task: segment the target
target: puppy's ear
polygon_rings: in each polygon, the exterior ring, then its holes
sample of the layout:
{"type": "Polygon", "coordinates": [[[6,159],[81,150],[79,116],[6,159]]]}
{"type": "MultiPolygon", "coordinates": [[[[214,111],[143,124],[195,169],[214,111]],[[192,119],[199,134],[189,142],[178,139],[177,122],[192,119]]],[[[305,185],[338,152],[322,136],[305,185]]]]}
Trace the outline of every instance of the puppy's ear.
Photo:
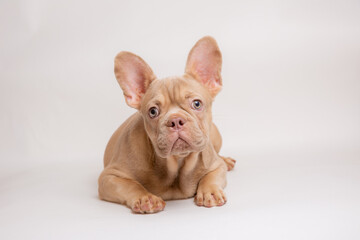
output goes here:
{"type": "Polygon", "coordinates": [[[207,87],[213,98],[221,90],[222,84],[221,74],[222,58],[221,53],[215,40],[215,39],[209,36],[206,36],[199,40],[191,50],[188,57],[185,72],[190,75],[194,78],[199,81],[207,87]]]}
{"type": "Polygon", "coordinates": [[[143,59],[136,55],[129,52],[120,52],[115,58],[115,63],[114,70],[116,78],[119,84],[123,91],[125,98],[127,104],[131,107],[138,109],[140,108],[141,99],[150,84],[156,77],[151,69],[148,65],[143,59]]]}

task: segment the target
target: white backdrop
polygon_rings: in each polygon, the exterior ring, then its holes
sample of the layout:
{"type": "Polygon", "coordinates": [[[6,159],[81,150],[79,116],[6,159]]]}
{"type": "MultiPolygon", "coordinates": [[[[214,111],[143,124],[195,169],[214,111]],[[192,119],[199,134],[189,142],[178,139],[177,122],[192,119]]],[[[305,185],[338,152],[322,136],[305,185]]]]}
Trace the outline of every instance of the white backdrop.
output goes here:
{"type": "Polygon", "coordinates": [[[126,239],[144,234],[158,238],[193,236],[214,239],[222,237],[245,237],[249,239],[359,239],[360,204],[360,1],[354,1],[144,1],[86,1],[0,0],[0,227],[0,239],[21,238],[79,238],[118,237],[126,235],[126,239]],[[223,54],[223,89],[214,103],[214,120],[223,135],[224,143],[222,154],[231,156],[239,160],[234,172],[229,173],[228,204],[222,208],[211,209],[196,208],[190,200],[169,202],[165,211],[159,215],[143,216],[133,215],[124,207],[97,200],[97,178],[102,169],[102,155],[107,142],[112,133],[134,110],[126,105],[113,73],[113,58],[121,50],[132,51],[146,60],[158,77],[182,74],[188,52],[198,39],[208,34],[216,38],[223,54]],[[159,232],[150,234],[154,228],[159,232]]]}

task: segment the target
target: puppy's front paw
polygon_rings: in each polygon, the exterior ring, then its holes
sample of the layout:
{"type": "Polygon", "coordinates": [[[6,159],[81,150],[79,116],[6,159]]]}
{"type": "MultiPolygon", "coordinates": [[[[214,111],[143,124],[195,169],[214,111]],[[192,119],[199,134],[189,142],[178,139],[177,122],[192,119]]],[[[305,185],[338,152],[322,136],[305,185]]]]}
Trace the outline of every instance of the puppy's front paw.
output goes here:
{"type": "Polygon", "coordinates": [[[225,194],[222,189],[217,186],[213,186],[208,188],[201,190],[203,189],[198,189],[197,193],[194,199],[195,203],[199,206],[212,207],[217,206],[221,206],[225,204],[227,200],[225,194]]]}
{"type": "Polygon", "coordinates": [[[130,206],[133,212],[138,213],[155,213],[163,210],[166,204],[161,198],[149,193],[148,194],[141,196],[134,200],[130,206]]]}

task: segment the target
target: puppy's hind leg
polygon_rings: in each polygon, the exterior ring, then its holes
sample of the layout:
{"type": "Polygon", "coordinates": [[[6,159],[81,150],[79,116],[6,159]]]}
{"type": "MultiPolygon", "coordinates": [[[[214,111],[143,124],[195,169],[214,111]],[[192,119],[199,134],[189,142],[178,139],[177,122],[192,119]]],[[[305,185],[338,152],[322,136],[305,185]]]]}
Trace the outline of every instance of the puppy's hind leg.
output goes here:
{"type": "Polygon", "coordinates": [[[211,139],[213,146],[215,150],[222,159],[223,159],[227,166],[228,171],[232,170],[234,167],[236,162],[237,161],[229,157],[224,157],[219,155],[219,152],[221,148],[222,143],[222,139],[219,131],[214,123],[212,124],[211,133],[211,139]]]}
{"type": "Polygon", "coordinates": [[[159,197],[154,195],[149,192],[138,182],[130,178],[123,177],[121,173],[117,169],[106,168],[102,173],[99,178],[99,195],[100,199],[112,202],[120,203],[128,206],[133,212],[138,213],[155,213],[163,210],[165,206],[165,202],[159,197]]]}
{"type": "Polygon", "coordinates": [[[224,157],[219,155],[224,161],[225,162],[227,166],[227,170],[229,171],[233,169],[235,165],[236,162],[237,161],[229,157],[224,157]]]}

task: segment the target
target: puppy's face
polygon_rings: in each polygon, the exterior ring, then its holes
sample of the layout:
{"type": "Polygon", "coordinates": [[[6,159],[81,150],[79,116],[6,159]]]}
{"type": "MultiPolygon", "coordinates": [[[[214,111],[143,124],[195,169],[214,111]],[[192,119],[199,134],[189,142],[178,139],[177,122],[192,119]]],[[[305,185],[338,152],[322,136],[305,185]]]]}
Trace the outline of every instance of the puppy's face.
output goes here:
{"type": "Polygon", "coordinates": [[[215,40],[210,37],[204,37],[198,41],[189,53],[184,76],[161,79],[157,79],[150,68],[143,59],[129,52],[120,52],[115,59],[115,75],[124,93],[125,99],[128,105],[139,110],[143,116],[145,128],[148,135],[158,156],[165,158],[171,155],[185,155],[191,152],[201,152],[209,141],[210,127],[212,123],[211,114],[211,105],[214,98],[221,88],[222,84],[220,72],[221,72],[221,54],[215,40]]]}
{"type": "Polygon", "coordinates": [[[192,152],[199,152],[203,150],[209,139],[209,129],[212,123],[211,116],[211,110],[212,98],[208,90],[200,83],[191,77],[186,75],[182,77],[176,77],[153,81],[143,97],[140,110],[144,118],[145,128],[156,152],[158,156],[165,158],[170,155],[183,155],[192,152]]]}

